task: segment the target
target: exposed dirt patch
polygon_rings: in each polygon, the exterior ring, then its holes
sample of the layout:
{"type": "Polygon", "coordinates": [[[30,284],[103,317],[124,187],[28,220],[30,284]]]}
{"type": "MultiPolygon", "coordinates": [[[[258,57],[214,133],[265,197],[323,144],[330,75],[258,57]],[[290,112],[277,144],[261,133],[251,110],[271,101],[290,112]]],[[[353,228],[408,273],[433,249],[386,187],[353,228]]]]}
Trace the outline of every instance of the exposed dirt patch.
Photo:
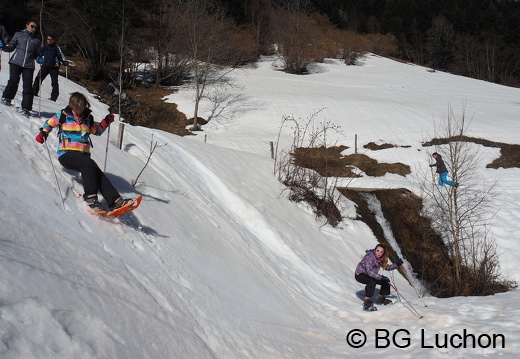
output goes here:
{"type": "Polygon", "coordinates": [[[359,177],[356,173],[352,172],[352,168],[345,167],[349,164],[342,159],[341,153],[342,151],[348,148],[347,146],[335,146],[337,147],[297,148],[294,154],[293,154],[295,165],[306,168],[312,169],[324,177],[328,176],[339,177],[359,177]]]}
{"type": "Polygon", "coordinates": [[[398,146],[386,143],[384,144],[379,145],[373,142],[371,142],[367,144],[362,147],[367,149],[374,150],[380,150],[397,147],[408,148],[412,146],[398,146]]]}
{"type": "Polygon", "coordinates": [[[294,160],[296,165],[314,170],[322,176],[337,177],[348,177],[350,178],[361,177],[353,171],[354,167],[359,168],[369,176],[379,177],[383,176],[387,173],[392,173],[404,176],[411,173],[410,167],[401,163],[395,163],[391,164],[385,163],[379,163],[375,160],[363,154],[354,154],[342,157],[341,152],[349,147],[344,146],[335,146],[337,147],[299,148],[294,153],[294,160]]]}
{"type": "Polygon", "coordinates": [[[490,164],[486,165],[487,168],[520,168],[520,145],[514,144],[509,144],[486,140],[485,139],[462,136],[457,136],[459,137],[445,138],[440,139],[436,138],[423,144],[424,147],[429,146],[445,144],[455,141],[460,141],[471,142],[488,147],[501,148],[500,157],[496,159],[490,164]]]}
{"type": "Polygon", "coordinates": [[[177,105],[172,103],[166,103],[163,99],[165,96],[170,95],[172,91],[159,88],[145,88],[139,87],[134,89],[125,91],[137,104],[131,109],[129,122],[136,125],[157,129],[183,136],[192,133],[185,128],[190,124],[188,120],[184,114],[177,110],[177,105]]]}

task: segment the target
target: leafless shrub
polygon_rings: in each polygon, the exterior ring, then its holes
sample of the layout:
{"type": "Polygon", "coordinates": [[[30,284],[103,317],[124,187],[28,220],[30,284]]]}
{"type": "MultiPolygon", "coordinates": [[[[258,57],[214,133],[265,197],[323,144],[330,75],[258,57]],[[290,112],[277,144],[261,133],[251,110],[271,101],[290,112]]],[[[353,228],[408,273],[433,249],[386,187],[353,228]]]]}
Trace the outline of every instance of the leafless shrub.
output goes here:
{"type": "Polygon", "coordinates": [[[341,214],[337,206],[339,194],[336,190],[336,180],[330,181],[327,175],[322,176],[318,172],[296,165],[294,159],[294,154],[298,148],[328,147],[327,136],[327,131],[334,131],[341,134],[340,127],[333,124],[329,121],[316,124],[316,119],[321,110],[311,115],[306,121],[284,115],[280,128],[275,152],[274,173],[278,178],[289,189],[289,197],[292,201],[308,203],[314,210],[317,217],[325,217],[328,224],[335,226],[342,220],[341,214]],[[281,132],[290,125],[293,131],[292,142],[289,149],[279,149],[281,132]]]}
{"type": "Polygon", "coordinates": [[[145,164],[142,169],[137,176],[132,185],[135,189],[136,184],[137,186],[138,180],[139,178],[144,171],[145,169],[148,165],[154,152],[157,147],[165,146],[166,144],[159,145],[159,143],[153,141],[153,133],[150,145],[150,150],[149,155],[145,164]]]}

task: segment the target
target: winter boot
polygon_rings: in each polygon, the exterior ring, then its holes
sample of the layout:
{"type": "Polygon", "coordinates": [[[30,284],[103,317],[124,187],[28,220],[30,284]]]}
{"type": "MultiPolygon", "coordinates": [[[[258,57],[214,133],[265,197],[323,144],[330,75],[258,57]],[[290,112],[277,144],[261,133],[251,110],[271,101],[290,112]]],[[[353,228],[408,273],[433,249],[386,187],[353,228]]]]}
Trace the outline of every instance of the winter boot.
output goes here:
{"type": "Polygon", "coordinates": [[[2,104],[6,105],[7,106],[12,106],[11,99],[3,98],[2,99],[2,104]]]}
{"type": "Polygon", "coordinates": [[[387,299],[382,295],[378,295],[376,303],[379,305],[386,305],[394,303],[392,301],[387,299]]]}
{"type": "Polygon", "coordinates": [[[367,311],[368,311],[372,310],[373,306],[374,308],[373,303],[370,299],[371,298],[365,298],[363,304],[363,309],[367,311]]]}
{"type": "Polygon", "coordinates": [[[90,195],[84,199],[92,211],[97,212],[102,210],[101,204],[98,199],[97,195],[90,195]]]}
{"type": "Polygon", "coordinates": [[[111,206],[110,207],[110,211],[112,211],[119,208],[124,206],[132,201],[134,199],[124,199],[120,197],[114,202],[115,203],[111,206]]]}

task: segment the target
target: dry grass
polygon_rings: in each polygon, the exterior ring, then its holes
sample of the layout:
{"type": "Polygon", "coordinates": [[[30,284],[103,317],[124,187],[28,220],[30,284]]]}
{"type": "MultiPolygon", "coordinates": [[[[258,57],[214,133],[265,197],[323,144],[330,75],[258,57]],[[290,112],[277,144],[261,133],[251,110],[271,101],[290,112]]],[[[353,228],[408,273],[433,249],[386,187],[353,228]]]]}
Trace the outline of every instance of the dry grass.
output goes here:
{"type": "Polygon", "coordinates": [[[294,154],[294,160],[296,165],[314,170],[322,176],[337,177],[360,177],[353,170],[354,167],[359,168],[369,176],[379,177],[383,176],[387,173],[392,173],[404,176],[411,173],[410,167],[401,163],[395,163],[391,164],[385,163],[379,163],[375,160],[363,154],[354,154],[346,156],[341,156],[341,152],[349,147],[344,146],[335,146],[337,147],[297,148],[294,154]]]}
{"type": "Polygon", "coordinates": [[[137,125],[161,130],[183,136],[192,133],[185,128],[191,124],[183,113],[177,110],[177,105],[172,103],[167,103],[163,100],[164,96],[171,94],[171,90],[167,90],[159,88],[147,88],[140,87],[125,92],[137,103],[131,112],[131,123],[137,125]]]}
{"type": "Polygon", "coordinates": [[[461,137],[445,138],[440,139],[436,138],[423,144],[424,147],[429,146],[445,144],[456,141],[472,142],[487,147],[500,148],[501,155],[491,163],[486,165],[487,168],[520,168],[520,145],[514,144],[509,144],[486,140],[485,139],[462,136],[461,137]]]}

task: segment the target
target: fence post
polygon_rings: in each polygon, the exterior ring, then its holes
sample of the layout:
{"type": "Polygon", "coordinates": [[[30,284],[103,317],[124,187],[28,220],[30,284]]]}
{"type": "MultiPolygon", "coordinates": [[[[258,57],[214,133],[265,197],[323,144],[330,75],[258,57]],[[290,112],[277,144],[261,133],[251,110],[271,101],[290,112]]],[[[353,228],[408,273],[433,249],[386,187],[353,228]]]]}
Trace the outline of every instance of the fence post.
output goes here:
{"type": "Polygon", "coordinates": [[[124,123],[120,122],[119,125],[119,130],[117,144],[118,149],[121,149],[122,147],[123,138],[124,130],[124,123]]]}
{"type": "Polygon", "coordinates": [[[270,145],[271,159],[274,159],[274,142],[272,141],[270,141],[270,145]]]}
{"type": "Polygon", "coordinates": [[[355,154],[357,154],[357,134],[355,134],[355,154]]]}

